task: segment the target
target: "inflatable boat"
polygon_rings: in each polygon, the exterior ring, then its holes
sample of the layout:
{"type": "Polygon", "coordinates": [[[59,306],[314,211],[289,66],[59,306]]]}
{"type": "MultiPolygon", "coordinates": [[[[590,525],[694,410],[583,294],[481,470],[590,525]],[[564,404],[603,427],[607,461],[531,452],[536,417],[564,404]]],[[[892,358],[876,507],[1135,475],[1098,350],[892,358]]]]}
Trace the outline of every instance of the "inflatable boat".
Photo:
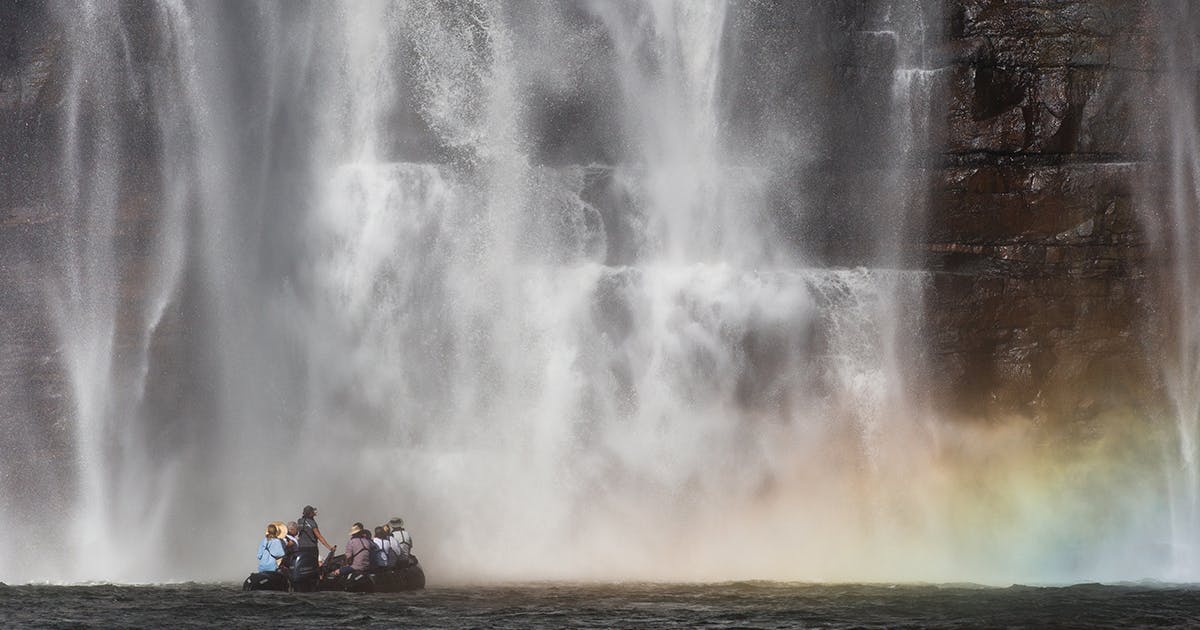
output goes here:
{"type": "Polygon", "coordinates": [[[313,555],[310,559],[298,555],[292,570],[252,573],[243,583],[243,591],[291,591],[295,592],[336,591],[371,593],[387,593],[420,590],[425,587],[425,575],[418,559],[412,555],[412,563],[404,567],[372,570],[343,577],[329,575],[341,565],[342,556],[334,556],[332,552],[318,568],[313,555]]]}
{"type": "Polygon", "coordinates": [[[281,572],[256,572],[247,577],[243,584],[243,591],[287,591],[291,590],[291,582],[285,573],[281,572]]]}
{"type": "Polygon", "coordinates": [[[396,567],[385,569],[375,569],[346,576],[330,576],[343,564],[344,556],[335,556],[330,552],[321,567],[321,577],[316,583],[316,590],[324,591],[371,592],[398,592],[424,589],[425,583],[425,575],[416,556],[410,556],[410,564],[403,567],[396,567]]]}
{"type": "Polygon", "coordinates": [[[425,585],[425,574],[418,563],[404,568],[387,570],[377,570],[360,573],[356,573],[346,577],[325,578],[319,581],[317,591],[338,591],[372,593],[389,593],[419,590],[423,589],[425,585]]]}

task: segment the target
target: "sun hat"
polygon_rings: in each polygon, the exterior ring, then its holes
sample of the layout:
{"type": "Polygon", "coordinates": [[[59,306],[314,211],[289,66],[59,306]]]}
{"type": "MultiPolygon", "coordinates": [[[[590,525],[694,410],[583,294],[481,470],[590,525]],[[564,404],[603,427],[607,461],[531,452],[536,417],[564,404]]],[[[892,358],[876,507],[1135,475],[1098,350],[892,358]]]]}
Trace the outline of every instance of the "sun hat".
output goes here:
{"type": "Polygon", "coordinates": [[[399,529],[403,528],[404,523],[403,519],[397,516],[390,519],[388,524],[392,527],[393,530],[399,529]]]}
{"type": "Polygon", "coordinates": [[[363,527],[362,527],[361,523],[354,523],[350,530],[349,535],[353,536],[363,531],[363,527]]]}

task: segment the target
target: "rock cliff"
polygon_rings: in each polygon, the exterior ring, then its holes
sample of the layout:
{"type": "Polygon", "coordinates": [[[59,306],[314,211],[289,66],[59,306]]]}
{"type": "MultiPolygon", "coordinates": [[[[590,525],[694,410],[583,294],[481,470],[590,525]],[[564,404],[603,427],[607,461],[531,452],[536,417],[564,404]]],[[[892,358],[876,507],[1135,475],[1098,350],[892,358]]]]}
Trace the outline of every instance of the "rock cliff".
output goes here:
{"type": "Polygon", "coordinates": [[[937,272],[927,309],[937,380],[950,407],[965,415],[989,417],[1015,414],[1060,424],[1080,424],[1100,413],[1155,403],[1158,387],[1150,361],[1162,342],[1154,326],[1149,252],[1139,224],[1137,186],[1148,168],[1139,137],[1138,113],[1146,108],[1154,61],[1145,6],[1125,0],[953,0],[948,3],[947,26],[950,60],[942,164],[933,182],[927,236],[928,266],[937,272]]]}

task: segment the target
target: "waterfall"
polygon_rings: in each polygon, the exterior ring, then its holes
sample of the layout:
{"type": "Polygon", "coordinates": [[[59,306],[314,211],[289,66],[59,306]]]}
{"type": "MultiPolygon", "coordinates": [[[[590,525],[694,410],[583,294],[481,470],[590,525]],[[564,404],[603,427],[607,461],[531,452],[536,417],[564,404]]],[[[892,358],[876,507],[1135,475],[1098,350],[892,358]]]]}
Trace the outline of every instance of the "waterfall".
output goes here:
{"type": "MultiPolygon", "coordinates": [[[[206,181],[195,157],[175,147],[193,147],[199,120],[193,108],[203,107],[186,67],[191,53],[186,15],[171,5],[155,8],[152,18],[173,31],[154,52],[163,61],[142,81],[134,67],[131,35],[111,4],[83,3],[62,16],[72,32],[63,54],[71,60],[64,88],[65,94],[56,203],[63,213],[62,229],[50,262],[45,296],[60,344],[62,366],[73,406],[76,507],[65,516],[87,525],[72,540],[78,547],[75,553],[93,558],[75,576],[93,579],[108,577],[102,568],[125,552],[112,543],[123,539],[119,531],[162,531],[166,525],[161,494],[173,491],[176,483],[171,444],[161,444],[145,429],[151,347],[172,301],[176,298],[187,252],[184,237],[186,214],[206,181]],[[138,221],[131,206],[144,202],[124,192],[131,179],[158,193],[153,217],[138,221]],[[140,155],[154,142],[168,148],[155,170],[139,171],[140,155]],[[151,115],[136,122],[147,136],[139,137],[124,133],[141,107],[151,115]],[[138,240],[137,254],[122,243],[138,240]]],[[[157,430],[170,431],[169,419],[157,430]]],[[[161,538],[142,535],[152,544],[161,538]]]]}
{"type": "Polygon", "coordinates": [[[291,518],[305,503],[320,506],[325,535],[336,543],[349,523],[403,515],[417,535],[422,559],[444,576],[504,578],[864,578],[923,561],[933,574],[951,565],[954,548],[933,552],[944,516],[914,479],[935,482],[933,418],[923,409],[920,313],[927,276],[906,246],[922,228],[931,95],[941,76],[929,56],[938,17],[926,3],[762,3],[729,1],[536,2],[185,3],[164,1],[142,5],[54,5],[64,33],[61,140],[54,176],[63,229],[43,252],[53,272],[45,291],[70,402],[70,504],[53,514],[90,523],[62,552],[65,567],[45,579],[164,580],[239,577],[265,521],[291,518]]]}
{"type": "Polygon", "coordinates": [[[1173,439],[1168,439],[1164,455],[1169,516],[1169,540],[1172,551],[1171,578],[1195,581],[1200,563],[1200,283],[1200,252],[1193,243],[1200,223],[1200,96],[1197,92],[1200,14],[1190,3],[1168,2],[1155,6],[1151,15],[1156,28],[1158,57],[1145,114],[1142,118],[1146,150],[1155,158],[1142,186],[1143,220],[1152,244],[1165,260],[1161,290],[1166,311],[1161,317],[1167,331],[1164,361],[1159,364],[1173,422],[1173,439]]]}

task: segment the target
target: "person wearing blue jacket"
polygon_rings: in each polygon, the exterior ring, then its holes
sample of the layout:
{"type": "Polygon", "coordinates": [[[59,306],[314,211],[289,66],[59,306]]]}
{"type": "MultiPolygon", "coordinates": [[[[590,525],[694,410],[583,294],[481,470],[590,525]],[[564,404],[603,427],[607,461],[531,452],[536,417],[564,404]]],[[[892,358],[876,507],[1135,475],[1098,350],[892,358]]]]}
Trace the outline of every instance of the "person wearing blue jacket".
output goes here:
{"type": "Polygon", "coordinates": [[[271,523],[266,527],[265,537],[260,543],[257,556],[258,562],[258,572],[276,572],[280,562],[285,556],[284,544],[280,538],[280,532],[275,524],[271,523]]]}

